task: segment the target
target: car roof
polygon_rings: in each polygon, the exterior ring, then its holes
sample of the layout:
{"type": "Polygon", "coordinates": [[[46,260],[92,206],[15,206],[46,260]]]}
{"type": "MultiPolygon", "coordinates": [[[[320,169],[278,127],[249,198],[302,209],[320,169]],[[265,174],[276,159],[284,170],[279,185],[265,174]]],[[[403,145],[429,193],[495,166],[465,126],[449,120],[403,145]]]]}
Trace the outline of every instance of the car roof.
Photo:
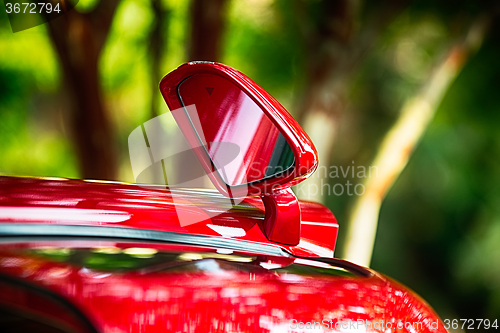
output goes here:
{"type": "Polygon", "coordinates": [[[123,183],[88,180],[75,180],[58,178],[0,177],[0,234],[15,236],[29,235],[36,236],[58,235],[63,236],[77,235],[95,237],[135,238],[170,242],[174,241],[211,246],[219,246],[244,249],[253,249],[275,254],[288,253],[305,256],[319,256],[332,257],[338,228],[337,220],[326,207],[316,203],[300,202],[302,214],[302,243],[295,247],[278,244],[268,240],[261,229],[264,216],[264,207],[259,197],[249,197],[236,204],[217,192],[191,189],[168,189],[163,187],[123,183]]]}

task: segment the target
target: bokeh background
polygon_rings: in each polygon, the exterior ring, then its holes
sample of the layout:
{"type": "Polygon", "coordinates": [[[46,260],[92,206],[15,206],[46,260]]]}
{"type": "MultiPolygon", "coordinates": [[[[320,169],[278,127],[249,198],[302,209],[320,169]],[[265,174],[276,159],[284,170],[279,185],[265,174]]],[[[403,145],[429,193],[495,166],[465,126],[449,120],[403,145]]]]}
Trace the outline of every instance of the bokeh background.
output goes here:
{"type": "Polygon", "coordinates": [[[430,303],[442,318],[500,318],[500,8],[496,1],[459,1],[235,0],[80,0],[75,9],[55,21],[13,34],[3,7],[0,11],[0,174],[107,179],[134,182],[128,154],[127,139],[132,130],[147,120],[168,111],[156,87],[162,76],[188,60],[216,60],[241,70],[277,98],[303,126],[317,145],[323,167],[379,166],[377,177],[316,177],[307,184],[364,184],[364,196],[320,192],[299,196],[324,203],[335,213],[341,225],[336,257],[348,257],[348,233],[363,233],[365,226],[355,224],[359,216],[378,224],[371,267],[409,286],[430,303]],[[375,205],[373,210],[364,210],[368,201],[375,205]]]}

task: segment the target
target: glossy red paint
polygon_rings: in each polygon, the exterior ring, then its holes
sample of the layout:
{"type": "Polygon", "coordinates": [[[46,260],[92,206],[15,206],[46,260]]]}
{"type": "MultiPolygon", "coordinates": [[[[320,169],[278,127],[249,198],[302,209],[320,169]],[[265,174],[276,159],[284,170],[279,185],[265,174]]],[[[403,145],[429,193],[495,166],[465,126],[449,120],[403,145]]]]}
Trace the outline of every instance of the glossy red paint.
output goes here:
{"type": "Polygon", "coordinates": [[[260,244],[282,249],[295,255],[333,257],[338,228],[338,224],[332,213],[325,207],[316,203],[300,202],[301,214],[301,237],[298,246],[289,246],[268,241],[264,233],[264,207],[260,197],[248,197],[238,205],[233,207],[230,201],[218,193],[183,189],[174,190],[146,189],[135,184],[59,179],[11,177],[0,177],[0,224],[42,224],[90,226],[97,226],[171,232],[181,234],[206,236],[244,241],[248,244],[260,244]]]}
{"type": "MultiPolygon", "coordinates": [[[[236,197],[240,196],[255,195],[262,193],[271,193],[275,190],[292,186],[303,180],[315,170],[318,164],[317,153],[311,140],[295,120],[271,95],[242,73],[228,66],[222,64],[209,62],[193,62],[182,65],[164,77],[160,84],[160,89],[168,107],[172,110],[181,109],[183,105],[178,94],[178,87],[186,79],[194,75],[216,75],[228,80],[247,94],[261,109],[281,132],[293,151],[295,158],[295,163],[293,171],[280,177],[274,177],[254,182],[249,186],[228,186],[219,175],[215,172],[210,158],[203,149],[194,149],[203,166],[220,192],[226,195],[236,197]]],[[[199,147],[198,139],[188,118],[178,119],[176,113],[174,116],[178,122],[179,126],[192,146],[199,147]]]]}
{"type": "MultiPolygon", "coordinates": [[[[187,113],[192,125],[195,129],[200,142],[206,150],[215,167],[225,184],[233,186],[248,184],[259,181],[267,176],[269,164],[280,135],[279,130],[256,103],[237,86],[230,81],[218,75],[196,74],[186,79],[179,85],[178,92],[183,104],[187,106],[182,112],[187,113]]],[[[292,157],[290,164],[283,168],[282,172],[294,165],[292,157]]]]}
{"type": "Polygon", "coordinates": [[[292,246],[298,245],[300,237],[300,209],[294,194],[286,189],[303,180],[315,170],[318,164],[317,153],[311,140],[289,113],[272,96],[242,73],[230,67],[218,63],[202,62],[192,62],[181,66],[163,78],[160,84],[160,89],[178,124],[213,183],[220,192],[230,197],[244,197],[248,195],[261,194],[266,206],[266,225],[264,229],[269,240],[292,246]],[[264,177],[267,167],[280,133],[287,142],[295,158],[293,168],[288,168],[278,175],[264,177]],[[229,160],[226,152],[214,143],[228,142],[240,148],[244,156],[244,162],[237,167],[237,172],[221,175],[217,170],[229,160]],[[197,108],[192,112],[187,111],[191,104],[197,108]],[[258,126],[252,130],[251,118],[258,126]],[[186,112],[176,112],[182,108],[186,112]],[[281,193],[287,194],[278,199],[281,193]],[[229,125],[234,132],[228,131],[229,125]],[[193,122],[196,116],[199,120],[193,122]],[[240,134],[246,131],[247,135],[240,134]]]}
{"type": "Polygon", "coordinates": [[[298,201],[294,193],[289,189],[276,191],[271,194],[264,194],[261,196],[265,207],[266,213],[264,223],[265,234],[267,235],[268,239],[274,242],[285,244],[290,244],[297,245],[300,241],[300,236],[301,214],[298,201]]]}
{"type": "MultiPolygon", "coordinates": [[[[213,249],[168,245],[81,241],[43,242],[0,244],[0,279],[4,276],[16,278],[64,297],[86,316],[97,332],[129,332],[302,332],[307,330],[298,327],[299,323],[319,323],[324,332],[386,332],[390,324],[392,332],[409,332],[440,333],[446,331],[433,310],[414,293],[377,273],[358,267],[365,275],[347,272],[341,269],[343,261],[335,260],[328,264],[298,258],[263,257],[253,253],[219,254],[213,249]],[[138,247],[149,249],[154,257],[129,256],[136,268],[120,266],[114,256],[125,256],[138,247]],[[114,260],[113,270],[95,268],[106,260],[114,260]]],[[[46,315],[52,314],[44,301],[38,302],[28,290],[0,284],[0,305],[9,306],[15,303],[17,307],[39,311],[46,315]],[[11,297],[14,292],[18,298],[11,297]]],[[[67,311],[60,316],[63,321],[72,317],[67,311]]],[[[77,332],[90,332],[82,329],[77,332]]]]}

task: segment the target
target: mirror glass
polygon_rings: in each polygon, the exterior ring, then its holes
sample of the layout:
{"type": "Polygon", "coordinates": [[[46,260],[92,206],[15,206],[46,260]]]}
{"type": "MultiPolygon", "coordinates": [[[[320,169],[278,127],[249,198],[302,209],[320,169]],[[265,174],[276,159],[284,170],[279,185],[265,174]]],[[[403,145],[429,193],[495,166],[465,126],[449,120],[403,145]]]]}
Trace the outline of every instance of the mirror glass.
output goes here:
{"type": "Polygon", "coordinates": [[[291,147],[275,125],[254,101],[236,85],[224,77],[213,74],[196,74],[184,80],[178,87],[178,95],[198,137],[224,182],[228,185],[233,186],[246,184],[282,174],[290,171],[294,164],[294,156],[291,147]]]}

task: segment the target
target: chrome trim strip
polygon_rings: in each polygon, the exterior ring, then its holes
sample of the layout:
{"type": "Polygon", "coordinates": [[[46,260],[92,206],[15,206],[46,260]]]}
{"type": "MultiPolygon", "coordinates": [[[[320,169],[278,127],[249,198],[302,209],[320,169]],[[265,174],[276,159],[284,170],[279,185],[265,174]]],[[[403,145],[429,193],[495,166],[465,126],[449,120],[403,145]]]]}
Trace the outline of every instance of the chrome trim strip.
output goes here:
{"type": "Polygon", "coordinates": [[[0,223],[0,237],[30,236],[85,237],[114,238],[167,242],[219,248],[226,248],[239,251],[252,252],[277,256],[291,256],[288,252],[278,247],[243,241],[234,239],[197,235],[151,230],[115,227],[91,226],[65,225],[39,224],[14,224],[0,223]]]}

